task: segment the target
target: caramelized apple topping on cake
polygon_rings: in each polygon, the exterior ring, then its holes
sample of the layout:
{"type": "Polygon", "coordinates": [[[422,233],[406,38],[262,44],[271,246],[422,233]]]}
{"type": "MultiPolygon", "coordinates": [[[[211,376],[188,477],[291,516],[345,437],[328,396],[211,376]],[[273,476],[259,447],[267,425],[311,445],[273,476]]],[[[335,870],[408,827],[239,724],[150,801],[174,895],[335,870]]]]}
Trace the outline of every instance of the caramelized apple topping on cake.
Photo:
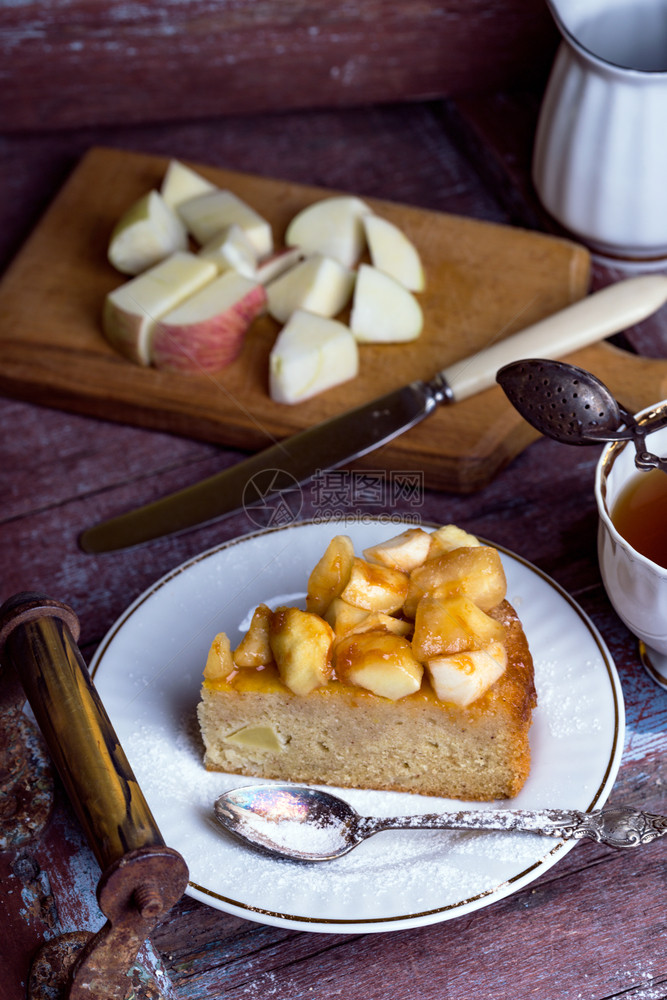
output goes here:
{"type": "Polygon", "coordinates": [[[447,525],[430,532],[415,526],[357,555],[348,535],[335,535],[313,569],[307,583],[306,609],[258,605],[241,643],[232,651],[228,637],[222,632],[213,641],[204,672],[206,681],[232,683],[237,672],[274,666],[284,686],[300,697],[333,681],[360,687],[386,699],[397,700],[419,691],[426,675],[437,698],[464,707],[479,698],[503,674],[506,664],[505,625],[492,614],[506,596],[506,580],[499,552],[456,526],[447,525]]]}

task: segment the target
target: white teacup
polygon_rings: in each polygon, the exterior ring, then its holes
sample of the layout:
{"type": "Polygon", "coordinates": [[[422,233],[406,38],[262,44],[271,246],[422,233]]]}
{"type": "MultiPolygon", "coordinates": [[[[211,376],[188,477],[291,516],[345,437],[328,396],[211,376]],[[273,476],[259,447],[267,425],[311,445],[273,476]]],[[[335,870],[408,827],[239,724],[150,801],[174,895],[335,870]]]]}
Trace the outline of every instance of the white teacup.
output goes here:
{"type": "MultiPolygon", "coordinates": [[[[632,547],[619,533],[610,516],[621,492],[630,480],[645,474],[638,470],[635,464],[635,445],[631,442],[614,442],[605,448],[597,465],[595,485],[595,494],[599,513],[598,554],[602,580],[609,598],[620,618],[639,640],[640,655],[645,669],[656,683],[667,690],[667,569],[655,563],[632,547]]],[[[646,436],[647,450],[658,455],[667,455],[667,426],[646,436]]],[[[642,422],[667,413],[667,400],[637,414],[637,419],[642,422]]]]}

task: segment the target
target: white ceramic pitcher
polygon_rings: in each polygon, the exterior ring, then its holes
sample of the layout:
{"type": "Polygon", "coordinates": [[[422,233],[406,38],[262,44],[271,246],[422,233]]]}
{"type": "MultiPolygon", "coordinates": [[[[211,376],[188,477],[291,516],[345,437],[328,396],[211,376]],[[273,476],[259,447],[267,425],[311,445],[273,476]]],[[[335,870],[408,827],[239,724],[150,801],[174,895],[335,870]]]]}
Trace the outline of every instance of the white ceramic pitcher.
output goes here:
{"type": "Polygon", "coordinates": [[[603,256],[647,263],[667,257],[667,0],[546,0],[562,36],[540,112],[534,150],[533,178],[538,194],[549,213],[575,237],[603,256]]]}

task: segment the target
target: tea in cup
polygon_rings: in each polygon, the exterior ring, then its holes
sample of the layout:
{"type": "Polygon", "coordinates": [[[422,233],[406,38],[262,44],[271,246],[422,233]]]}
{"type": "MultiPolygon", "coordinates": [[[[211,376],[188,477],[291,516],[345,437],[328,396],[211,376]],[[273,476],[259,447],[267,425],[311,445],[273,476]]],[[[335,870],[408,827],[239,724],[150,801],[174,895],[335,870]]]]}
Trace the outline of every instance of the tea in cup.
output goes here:
{"type": "MultiPolygon", "coordinates": [[[[639,640],[642,663],[653,680],[667,690],[667,472],[661,469],[639,470],[635,463],[636,450],[632,441],[610,443],[604,450],[596,468],[595,493],[599,516],[598,541],[598,557],[604,587],[613,606],[620,618],[639,640]]],[[[657,455],[667,455],[667,425],[648,434],[646,438],[646,450],[657,455]]],[[[667,400],[637,415],[640,424],[652,423],[661,416],[667,417],[667,400]]]]}

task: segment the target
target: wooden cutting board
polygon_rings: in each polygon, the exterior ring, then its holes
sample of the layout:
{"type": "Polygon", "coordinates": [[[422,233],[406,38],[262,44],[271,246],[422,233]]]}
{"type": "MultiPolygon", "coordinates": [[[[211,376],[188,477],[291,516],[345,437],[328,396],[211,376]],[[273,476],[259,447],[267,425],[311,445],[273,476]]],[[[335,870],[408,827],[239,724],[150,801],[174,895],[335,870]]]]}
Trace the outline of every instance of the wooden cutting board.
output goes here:
{"type": "MultiPolygon", "coordinates": [[[[268,356],[279,327],[268,316],[254,324],[239,360],[215,376],[184,376],[136,366],[119,356],[101,335],[100,316],[105,294],[124,280],[105,260],[109,235],[117,218],[136,198],[161,182],[168,161],[162,158],[97,147],[84,157],[10,267],[0,287],[0,392],[48,405],[254,451],[417,378],[430,378],[437,370],[577,300],[587,292],[591,265],[587,251],[572,242],[526,231],[366,198],[374,210],[400,225],[420,249],[427,274],[427,289],[420,297],[425,316],[424,333],[409,345],[362,346],[359,378],[296,406],[277,405],[268,397],[268,356]]],[[[475,397],[437,411],[428,420],[361,462],[361,467],[424,471],[427,486],[468,493],[483,486],[537,435],[518,415],[496,386],[475,397]]],[[[634,410],[667,396],[667,362],[644,361],[601,343],[569,358],[596,373],[634,410]]],[[[235,192],[271,221],[278,246],[290,219],[303,206],[332,192],[291,183],[189,164],[216,183],[235,192]]]]}

